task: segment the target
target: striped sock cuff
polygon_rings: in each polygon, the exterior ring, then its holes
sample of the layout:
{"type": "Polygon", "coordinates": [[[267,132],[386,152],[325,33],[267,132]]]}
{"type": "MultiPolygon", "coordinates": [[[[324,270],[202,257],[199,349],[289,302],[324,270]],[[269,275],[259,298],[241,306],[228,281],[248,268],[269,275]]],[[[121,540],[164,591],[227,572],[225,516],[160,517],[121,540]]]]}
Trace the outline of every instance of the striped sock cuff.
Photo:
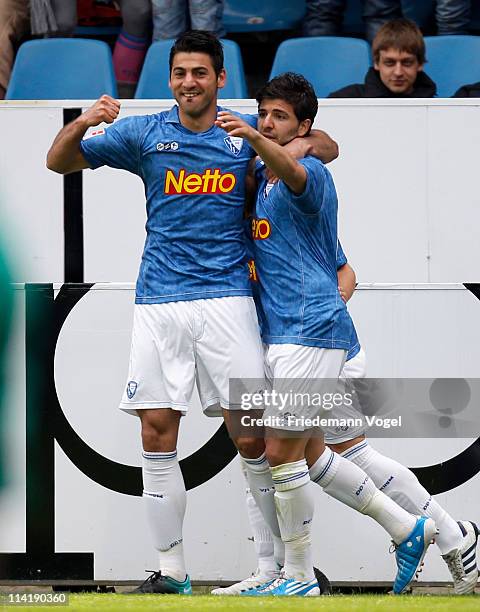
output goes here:
{"type": "Polygon", "coordinates": [[[326,487],[334,478],[338,469],[339,460],[333,451],[327,447],[325,450],[315,463],[310,469],[309,472],[311,480],[322,487],[326,487]]]}
{"type": "Polygon", "coordinates": [[[143,458],[152,460],[165,461],[176,459],[177,455],[177,450],[169,452],[153,452],[143,451],[142,454],[143,458]]]}
{"type": "Polygon", "coordinates": [[[341,452],[341,456],[348,460],[352,461],[354,457],[356,457],[367,449],[368,445],[367,440],[364,440],[351,447],[342,453],[341,452]]]}
{"type": "Polygon", "coordinates": [[[242,460],[246,469],[252,472],[259,473],[263,473],[271,469],[267,461],[265,452],[260,457],[253,459],[242,457],[242,460]]]}
{"type": "Polygon", "coordinates": [[[271,468],[273,482],[277,491],[288,491],[305,485],[309,483],[310,477],[307,464],[305,459],[298,461],[284,464],[277,466],[271,468]]]}

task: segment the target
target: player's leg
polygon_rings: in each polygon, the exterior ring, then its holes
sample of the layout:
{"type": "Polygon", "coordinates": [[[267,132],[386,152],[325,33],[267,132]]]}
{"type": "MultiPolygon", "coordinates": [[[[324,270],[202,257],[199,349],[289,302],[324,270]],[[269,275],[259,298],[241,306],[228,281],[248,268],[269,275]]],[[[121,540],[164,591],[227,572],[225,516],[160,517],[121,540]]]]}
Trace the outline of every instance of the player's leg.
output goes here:
{"type": "Polygon", "coordinates": [[[375,485],[398,504],[413,514],[429,516],[434,520],[439,530],[436,541],[453,577],[456,592],[460,594],[473,592],[478,578],[478,571],[476,565],[476,545],[478,537],[478,531],[475,524],[468,521],[456,522],[429,493],[420,483],[412,471],[395,460],[380,453],[371,447],[364,436],[338,444],[331,444],[330,448],[361,468],[371,477],[375,485]]]}
{"type": "MultiPolygon", "coordinates": [[[[476,525],[468,521],[456,522],[431,496],[409,469],[393,459],[382,454],[372,448],[365,439],[363,428],[354,426],[336,430],[330,429],[326,434],[326,441],[330,448],[356,464],[368,474],[379,489],[408,511],[416,515],[430,516],[435,522],[439,531],[436,541],[452,575],[456,592],[460,594],[472,592],[478,579],[478,571],[476,567],[476,543],[479,535],[476,525]]],[[[364,351],[360,351],[357,356],[346,362],[342,371],[342,378],[346,380],[357,380],[366,376],[366,363],[364,351]]],[[[338,415],[345,418],[357,416],[351,412],[338,415]]],[[[361,407],[356,407],[357,414],[361,413],[361,407]]]]}
{"type": "Polygon", "coordinates": [[[246,507],[249,524],[252,535],[257,559],[256,570],[247,578],[228,587],[216,588],[211,592],[215,595],[238,595],[255,588],[278,577],[279,573],[279,569],[274,558],[274,546],[271,532],[250,490],[248,483],[246,469],[240,458],[240,463],[246,486],[246,507]]]}
{"type": "Polygon", "coordinates": [[[272,593],[278,595],[297,594],[308,595],[319,595],[320,591],[313,572],[311,533],[314,508],[314,501],[307,464],[305,458],[306,437],[298,438],[284,438],[282,432],[270,429],[266,439],[266,450],[268,462],[271,467],[272,478],[275,489],[274,499],[281,536],[285,547],[285,560],[282,578],[272,584],[272,593]]]}
{"type": "Polygon", "coordinates": [[[307,463],[305,457],[305,449],[312,430],[307,420],[315,417],[316,409],[309,400],[297,402],[295,397],[303,397],[324,391],[327,384],[322,379],[337,381],[346,353],[341,350],[322,349],[293,345],[270,345],[266,354],[266,364],[272,375],[273,385],[272,401],[265,411],[264,417],[280,417],[278,424],[268,430],[266,441],[267,460],[271,466],[272,478],[275,488],[275,503],[280,530],[285,547],[285,564],[282,576],[263,592],[278,595],[320,595],[320,589],[313,572],[311,541],[311,531],[314,503],[307,463]],[[281,402],[275,405],[275,398],[281,402]]]}
{"type": "Polygon", "coordinates": [[[185,486],[179,465],[176,450],[180,418],[187,410],[193,389],[195,366],[192,337],[190,332],[191,302],[173,303],[135,306],[129,374],[125,392],[120,407],[124,410],[140,417],[143,449],[142,458],[142,468],[144,492],[143,497],[151,530],[153,544],[159,554],[159,570],[133,592],[140,593],[191,593],[190,581],[185,568],[182,531],[186,500],[185,486]]]}
{"type": "Polygon", "coordinates": [[[259,427],[242,426],[242,417],[248,414],[253,417],[262,415],[259,411],[242,409],[242,394],[250,390],[255,391],[265,388],[263,347],[260,339],[257,315],[253,299],[249,297],[225,297],[225,298],[197,301],[197,321],[198,337],[196,341],[197,353],[197,384],[202,404],[207,415],[212,416],[223,414],[226,426],[244,462],[251,492],[265,517],[274,537],[276,558],[283,566],[283,549],[273,501],[274,489],[269,467],[265,457],[264,434],[263,428],[259,427]],[[239,385],[234,381],[242,381],[239,385]]]}

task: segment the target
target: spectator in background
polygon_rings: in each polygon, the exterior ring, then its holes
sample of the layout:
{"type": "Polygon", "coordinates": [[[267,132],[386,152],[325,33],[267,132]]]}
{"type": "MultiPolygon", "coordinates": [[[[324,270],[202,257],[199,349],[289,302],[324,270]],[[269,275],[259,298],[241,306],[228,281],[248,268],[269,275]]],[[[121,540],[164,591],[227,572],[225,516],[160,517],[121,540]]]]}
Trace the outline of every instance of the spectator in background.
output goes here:
{"type": "Polygon", "coordinates": [[[14,60],[17,45],[21,38],[26,35],[29,30],[29,13],[28,0],[0,0],[0,99],[4,99],[10,76],[14,60]]]}
{"type": "Polygon", "coordinates": [[[153,18],[153,40],[170,39],[175,39],[188,30],[199,30],[210,31],[219,38],[225,34],[222,21],[224,4],[223,0],[152,0],[153,18]]]}
{"type": "MultiPolygon", "coordinates": [[[[471,0],[430,0],[430,7],[426,7],[417,0],[362,0],[363,10],[363,18],[366,28],[366,37],[371,43],[380,27],[390,20],[407,17],[421,24],[429,12],[435,11],[435,17],[438,35],[467,34],[470,21],[471,0]]],[[[343,16],[348,0],[307,0],[307,10],[304,22],[303,32],[305,36],[333,36],[341,34],[343,16]]]]}
{"type": "Polygon", "coordinates": [[[390,21],[380,28],[372,44],[372,52],[374,60],[374,65],[367,73],[364,84],[356,84],[345,87],[330,94],[329,98],[403,98],[407,97],[430,98],[436,96],[436,84],[423,72],[423,67],[426,61],[424,39],[419,29],[414,22],[403,18],[390,21]]]}
{"type": "MultiPolygon", "coordinates": [[[[151,11],[151,0],[117,0],[119,5],[123,22],[123,27],[116,42],[113,54],[113,60],[116,79],[120,85],[126,85],[134,90],[139,77],[150,38],[152,20],[151,11]]],[[[41,34],[47,37],[71,37],[77,25],[77,0],[31,0],[32,20],[32,33],[41,34]]]]}

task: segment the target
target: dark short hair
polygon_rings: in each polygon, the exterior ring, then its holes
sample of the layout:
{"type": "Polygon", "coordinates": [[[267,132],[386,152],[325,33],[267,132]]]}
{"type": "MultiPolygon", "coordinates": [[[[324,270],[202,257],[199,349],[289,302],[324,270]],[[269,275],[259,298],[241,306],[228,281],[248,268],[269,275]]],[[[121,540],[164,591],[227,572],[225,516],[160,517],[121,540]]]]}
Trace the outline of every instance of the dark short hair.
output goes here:
{"type": "Polygon", "coordinates": [[[182,52],[191,53],[204,53],[210,56],[215,73],[218,77],[224,66],[224,57],[222,44],[218,38],[213,34],[207,31],[197,30],[191,30],[184,33],[176,39],[170,51],[169,60],[169,68],[171,73],[174,57],[178,53],[182,52]]]}
{"type": "Polygon", "coordinates": [[[299,74],[291,72],[287,72],[272,79],[257,92],[256,99],[259,105],[261,104],[264,99],[280,99],[289,103],[293,108],[296,118],[300,121],[310,119],[313,124],[318,108],[318,101],[313,87],[309,81],[299,74]]]}
{"type": "Polygon", "coordinates": [[[416,56],[419,64],[423,65],[426,61],[426,55],[424,38],[419,28],[413,21],[403,18],[399,18],[387,22],[379,29],[372,43],[372,52],[375,63],[378,63],[380,56],[380,52],[392,48],[396,49],[401,52],[411,53],[416,56]]]}

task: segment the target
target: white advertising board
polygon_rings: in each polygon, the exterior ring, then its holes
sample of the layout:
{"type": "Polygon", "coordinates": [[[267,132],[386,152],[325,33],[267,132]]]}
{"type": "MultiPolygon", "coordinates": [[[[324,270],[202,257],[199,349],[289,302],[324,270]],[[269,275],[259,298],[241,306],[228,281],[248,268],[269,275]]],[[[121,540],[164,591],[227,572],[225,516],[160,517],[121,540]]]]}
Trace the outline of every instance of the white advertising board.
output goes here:
{"type": "MultiPolygon", "coordinates": [[[[4,571],[25,571],[28,578],[122,581],[142,578],[144,570],[158,566],[144,516],[141,494],[139,420],[117,409],[127,374],[134,292],[131,284],[98,284],[73,286],[34,285],[16,290],[18,305],[15,333],[12,340],[8,396],[11,484],[1,499],[0,564],[4,571]]],[[[368,356],[369,374],[376,377],[476,378],[480,361],[480,300],[463,285],[399,285],[360,285],[350,307],[368,356]]],[[[188,567],[193,579],[213,582],[241,578],[254,569],[254,554],[245,512],[243,479],[232,449],[218,430],[222,422],[202,416],[198,400],[194,399],[192,409],[181,425],[179,456],[189,492],[184,536],[188,567]]],[[[394,560],[388,557],[388,536],[373,521],[340,504],[315,488],[314,556],[316,564],[334,581],[386,581],[394,576],[394,560]]],[[[443,492],[435,498],[457,519],[476,519],[480,491],[480,456],[469,454],[474,438],[371,438],[372,446],[414,468],[430,468],[421,472],[425,484],[443,492]],[[452,476],[451,461],[460,461],[463,469],[452,476]]],[[[436,547],[431,548],[422,578],[431,582],[450,579],[436,547]]]]}

